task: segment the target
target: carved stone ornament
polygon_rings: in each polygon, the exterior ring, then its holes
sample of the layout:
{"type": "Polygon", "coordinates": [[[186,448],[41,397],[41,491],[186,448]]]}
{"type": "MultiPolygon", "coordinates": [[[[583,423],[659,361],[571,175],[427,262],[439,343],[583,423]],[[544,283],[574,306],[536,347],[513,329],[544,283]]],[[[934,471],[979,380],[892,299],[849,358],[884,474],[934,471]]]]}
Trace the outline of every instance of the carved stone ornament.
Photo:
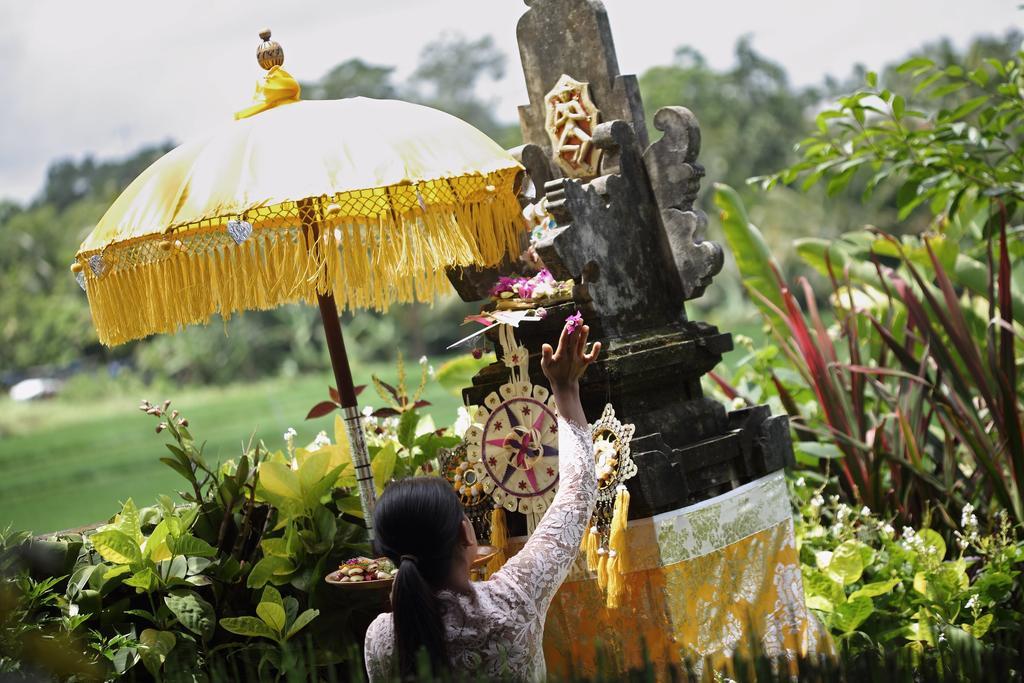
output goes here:
{"type": "Polygon", "coordinates": [[[593,177],[598,173],[601,150],[592,143],[594,132],[599,122],[600,112],[590,98],[588,83],[578,81],[563,73],[554,87],[545,97],[546,114],[545,127],[551,143],[553,160],[568,177],[581,178],[593,177]]]}

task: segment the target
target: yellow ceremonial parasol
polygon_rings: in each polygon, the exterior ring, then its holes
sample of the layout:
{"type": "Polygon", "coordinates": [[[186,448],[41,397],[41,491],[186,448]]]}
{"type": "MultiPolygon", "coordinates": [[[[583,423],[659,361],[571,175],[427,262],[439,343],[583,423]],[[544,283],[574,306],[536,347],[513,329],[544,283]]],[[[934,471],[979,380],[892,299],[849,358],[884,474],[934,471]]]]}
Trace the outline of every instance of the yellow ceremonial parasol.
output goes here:
{"type": "Polygon", "coordinates": [[[81,246],[71,267],[86,293],[100,341],[111,346],[157,333],[173,333],[185,326],[248,309],[265,309],[289,302],[318,302],[352,449],[366,521],[370,527],[374,490],[356,398],[336,307],[386,309],[392,302],[425,301],[448,289],[445,270],[472,265],[493,265],[517,250],[523,226],[516,194],[521,166],[510,154],[469,124],[437,110],[405,102],[359,98],[330,101],[299,101],[300,85],[283,69],[283,49],[263,30],[256,57],[267,72],[257,87],[254,105],[236,114],[237,119],[201,138],[175,148],[148,168],[120,195],[81,246]]]}

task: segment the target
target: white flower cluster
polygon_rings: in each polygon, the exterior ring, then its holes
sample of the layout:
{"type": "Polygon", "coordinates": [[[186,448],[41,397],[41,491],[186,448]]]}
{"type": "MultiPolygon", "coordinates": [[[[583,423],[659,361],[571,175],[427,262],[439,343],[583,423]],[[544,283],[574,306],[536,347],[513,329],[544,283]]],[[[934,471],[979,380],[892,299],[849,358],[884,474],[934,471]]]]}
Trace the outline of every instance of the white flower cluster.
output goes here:
{"type": "Polygon", "coordinates": [[[975,509],[972,504],[966,503],[962,509],[961,522],[963,533],[956,531],[955,535],[957,539],[957,543],[961,550],[965,550],[972,544],[978,545],[981,540],[979,532],[979,523],[977,517],[974,513],[975,509]]]}
{"type": "Polygon", "coordinates": [[[468,408],[464,406],[459,406],[457,413],[457,418],[453,427],[453,430],[456,436],[463,439],[465,435],[472,423],[472,417],[468,408]]]}
{"type": "Polygon", "coordinates": [[[326,432],[321,430],[317,435],[314,440],[307,448],[308,451],[312,452],[316,451],[325,446],[331,445],[331,441],[326,432]]]}
{"type": "Polygon", "coordinates": [[[923,540],[912,527],[904,526],[902,532],[902,538],[901,545],[907,550],[924,554],[926,551],[926,546],[923,540]]]}

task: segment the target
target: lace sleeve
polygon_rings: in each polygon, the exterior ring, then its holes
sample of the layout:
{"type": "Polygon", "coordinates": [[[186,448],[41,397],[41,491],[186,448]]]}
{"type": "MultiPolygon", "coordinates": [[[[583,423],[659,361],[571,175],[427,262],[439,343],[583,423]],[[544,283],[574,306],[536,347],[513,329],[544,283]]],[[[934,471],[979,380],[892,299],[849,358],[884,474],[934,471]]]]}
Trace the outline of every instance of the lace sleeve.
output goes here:
{"type": "Polygon", "coordinates": [[[552,503],[522,550],[497,572],[494,578],[509,582],[525,592],[541,612],[545,611],[555,593],[566,577],[578,553],[583,535],[594,509],[596,498],[596,481],[592,439],[589,429],[576,425],[559,417],[559,488],[552,503]]]}
{"type": "Polygon", "coordinates": [[[367,631],[365,639],[365,662],[369,683],[387,682],[391,680],[393,654],[394,648],[391,613],[385,613],[378,616],[371,624],[367,631]]]}

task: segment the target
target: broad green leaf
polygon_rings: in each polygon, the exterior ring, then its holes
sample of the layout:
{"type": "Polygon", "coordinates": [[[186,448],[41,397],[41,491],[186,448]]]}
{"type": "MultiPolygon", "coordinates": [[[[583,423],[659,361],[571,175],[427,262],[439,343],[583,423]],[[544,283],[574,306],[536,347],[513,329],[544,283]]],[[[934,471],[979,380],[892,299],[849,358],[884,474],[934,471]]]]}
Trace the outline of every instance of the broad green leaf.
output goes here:
{"type": "Polygon", "coordinates": [[[299,461],[299,468],[298,472],[300,489],[304,494],[314,488],[323,479],[325,474],[327,473],[332,454],[322,450],[318,450],[310,453],[305,453],[301,459],[296,456],[299,461]]]}
{"type": "Polygon", "coordinates": [[[414,443],[416,434],[416,427],[420,419],[418,413],[414,410],[409,410],[401,414],[397,429],[397,435],[399,443],[407,449],[411,449],[414,443]]]}
{"type": "Polygon", "coordinates": [[[160,579],[154,571],[149,567],[147,567],[134,574],[123,582],[126,585],[131,586],[137,589],[141,592],[151,592],[160,584],[160,579]]]}
{"type": "Polygon", "coordinates": [[[807,595],[817,595],[826,599],[833,604],[841,603],[845,602],[846,598],[842,584],[825,574],[813,570],[805,573],[804,582],[805,590],[807,595]]]}
{"type": "Polygon", "coordinates": [[[910,71],[916,71],[922,69],[928,69],[934,67],[935,63],[930,59],[922,57],[916,57],[908,60],[899,65],[896,70],[900,73],[904,73],[910,71]]]}
{"type": "Polygon", "coordinates": [[[262,620],[276,633],[280,635],[284,634],[286,623],[286,618],[285,611],[282,604],[270,602],[262,602],[257,605],[256,611],[258,616],[262,620]]]}
{"type": "Polygon", "coordinates": [[[872,600],[868,597],[861,596],[850,600],[836,607],[832,615],[831,622],[834,627],[845,633],[853,632],[865,621],[870,617],[874,610],[872,600]]]}
{"type": "Polygon", "coordinates": [[[283,604],[282,598],[279,591],[274,586],[267,586],[261,595],[260,603],[267,603],[282,606],[283,604]]]}
{"type": "Polygon", "coordinates": [[[250,588],[261,588],[267,584],[273,577],[286,575],[294,571],[294,566],[291,560],[282,557],[266,556],[254,565],[247,579],[247,586],[250,588]]]}
{"type": "Polygon", "coordinates": [[[377,495],[382,493],[385,485],[391,478],[393,474],[397,460],[397,452],[393,442],[389,442],[380,449],[374,457],[371,463],[371,468],[373,475],[374,483],[377,495]]]}
{"type": "Polygon", "coordinates": [[[286,465],[274,462],[263,462],[259,467],[260,475],[259,488],[276,498],[297,500],[301,499],[301,487],[296,472],[286,465]]]}
{"type": "Polygon", "coordinates": [[[233,618],[222,618],[219,622],[222,628],[232,633],[239,635],[253,637],[261,637],[276,641],[278,636],[262,621],[256,617],[248,616],[233,618]]]}
{"type": "Polygon", "coordinates": [[[971,625],[963,625],[963,628],[974,637],[980,639],[987,633],[993,621],[994,617],[992,613],[987,613],[978,617],[976,621],[971,625]]]}
{"type": "Polygon", "coordinates": [[[296,635],[299,631],[311,622],[315,618],[319,615],[319,610],[311,609],[307,609],[299,615],[292,624],[291,624],[285,637],[286,640],[291,638],[296,635]]]}
{"type": "Polygon", "coordinates": [[[185,628],[202,637],[204,641],[209,640],[213,635],[216,623],[216,616],[213,606],[193,591],[185,590],[177,590],[172,592],[164,598],[164,602],[185,628]]]}
{"type": "Polygon", "coordinates": [[[806,604],[809,609],[812,609],[827,613],[830,613],[834,611],[834,607],[831,601],[824,597],[816,595],[806,597],[806,604]]]}
{"type": "Polygon", "coordinates": [[[141,524],[138,510],[132,498],[128,498],[125,502],[119,515],[116,524],[116,528],[123,532],[134,540],[137,544],[141,546],[144,540],[141,528],[141,524]]]}
{"type": "MultiPolygon", "coordinates": [[[[730,250],[734,256],[745,286],[752,291],[758,292],[780,309],[785,308],[777,277],[778,267],[760,231],[750,223],[746,210],[741,199],[734,189],[725,184],[715,183],[714,202],[719,209],[724,233],[730,250]]],[[[758,307],[764,308],[763,302],[757,300],[758,307]]],[[[771,318],[776,321],[776,316],[772,313],[771,318]]]]}
{"type": "Polygon", "coordinates": [[[179,537],[172,537],[168,539],[168,545],[171,551],[175,555],[184,556],[215,557],[217,553],[217,549],[205,541],[187,534],[179,537]]]}
{"type": "Polygon", "coordinates": [[[109,529],[97,532],[89,538],[93,546],[103,559],[118,564],[130,564],[140,562],[142,558],[141,551],[138,543],[122,531],[115,529],[109,529]]]}
{"type": "Polygon", "coordinates": [[[864,570],[864,565],[861,553],[857,542],[850,540],[839,545],[834,552],[828,567],[828,572],[838,581],[845,585],[853,584],[859,580],[864,570]]]}
{"type": "Polygon", "coordinates": [[[287,558],[292,555],[288,547],[288,541],[284,538],[266,538],[261,541],[260,545],[263,551],[264,555],[287,558]]]}
{"type": "Polygon", "coordinates": [[[920,530],[917,535],[923,541],[924,545],[928,550],[931,557],[941,560],[945,557],[946,551],[946,546],[945,542],[940,534],[934,530],[925,528],[920,530]]]}
{"type": "Polygon", "coordinates": [[[169,526],[166,520],[159,523],[147,539],[143,543],[142,548],[144,556],[154,562],[158,562],[171,558],[171,553],[167,543],[169,535],[169,526]]]}
{"type": "Polygon", "coordinates": [[[861,597],[868,597],[868,598],[880,596],[891,592],[894,587],[900,584],[900,581],[897,577],[889,580],[866,584],[859,589],[855,591],[850,595],[850,599],[861,597]]]}
{"type": "Polygon", "coordinates": [[[153,629],[144,629],[140,635],[139,640],[139,654],[147,671],[156,679],[160,679],[159,673],[167,657],[174,648],[176,643],[176,638],[173,632],[167,631],[160,631],[153,629]]]}
{"type": "Polygon", "coordinates": [[[340,499],[337,503],[339,511],[346,514],[363,519],[364,515],[359,496],[351,495],[340,499]]]}
{"type": "Polygon", "coordinates": [[[130,565],[117,565],[104,573],[103,577],[105,581],[127,573],[131,573],[132,569],[130,565]]]}

